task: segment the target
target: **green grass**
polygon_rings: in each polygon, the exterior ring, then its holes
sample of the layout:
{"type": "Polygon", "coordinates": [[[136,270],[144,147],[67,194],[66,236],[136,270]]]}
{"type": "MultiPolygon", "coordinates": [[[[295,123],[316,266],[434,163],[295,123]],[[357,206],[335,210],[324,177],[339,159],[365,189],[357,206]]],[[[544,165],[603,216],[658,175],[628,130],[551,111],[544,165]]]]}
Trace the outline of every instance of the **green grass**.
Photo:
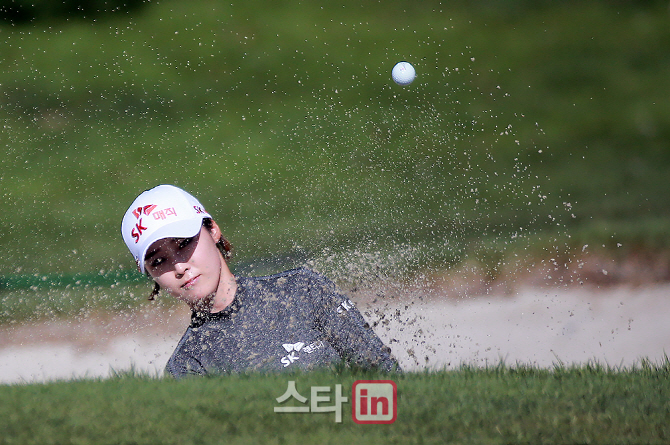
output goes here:
{"type": "Polygon", "coordinates": [[[511,258],[600,245],[623,252],[670,248],[670,186],[668,181],[670,128],[670,16],[665,2],[487,2],[474,8],[470,2],[422,2],[409,8],[407,3],[313,2],[306,4],[253,1],[237,4],[170,0],[151,4],[134,14],[113,14],[107,19],[43,22],[1,28],[0,87],[0,164],[1,284],[22,276],[110,274],[135,268],[118,232],[123,211],[140,191],[160,183],[175,183],[196,194],[216,218],[236,248],[237,266],[252,273],[272,272],[310,260],[343,279],[371,271],[398,277],[424,269],[446,269],[466,261],[485,261],[487,270],[511,258]],[[411,60],[420,75],[410,87],[400,88],[390,81],[390,68],[400,59],[411,60]]]}
{"type": "Polygon", "coordinates": [[[0,386],[0,428],[3,432],[2,443],[38,444],[60,443],[130,444],[265,443],[359,443],[363,444],[480,443],[484,444],[521,443],[667,443],[670,435],[670,368],[667,363],[658,365],[642,362],[639,366],[623,369],[594,364],[568,367],[561,365],[551,369],[501,365],[484,368],[463,367],[452,371],[410,373],[394,376],[349,372],[272,375],[234,375],[177,381],[129,375],[108,379],[0,386]],[[335,413],[275,413],[276,399],[286,391],[289,380],[295,380],[298,393],[309,398],[311,386],[330,386],[332,393],[336,384],[341,384],[345,395],[351,399],[351,387],[357,379],[389,379],[396,381],[398,392],[398,417],[394,424],[358,425],[351,418],[351,400],[343,406],[343,423],[335,423],[335,413]]]}

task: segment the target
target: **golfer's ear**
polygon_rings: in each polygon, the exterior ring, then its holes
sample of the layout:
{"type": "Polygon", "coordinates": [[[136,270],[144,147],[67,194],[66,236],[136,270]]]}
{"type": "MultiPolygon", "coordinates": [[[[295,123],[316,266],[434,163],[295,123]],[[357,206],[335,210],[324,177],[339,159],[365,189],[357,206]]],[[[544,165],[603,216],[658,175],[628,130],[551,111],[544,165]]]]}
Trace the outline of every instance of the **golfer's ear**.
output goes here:
{"type": "Polygon", "coordinates": [[[221,238],[222,234],[221,230],[218,225],[213,219],[211,223],[210,233],[212,237],[215,241],[217,241],[221,238]]]}

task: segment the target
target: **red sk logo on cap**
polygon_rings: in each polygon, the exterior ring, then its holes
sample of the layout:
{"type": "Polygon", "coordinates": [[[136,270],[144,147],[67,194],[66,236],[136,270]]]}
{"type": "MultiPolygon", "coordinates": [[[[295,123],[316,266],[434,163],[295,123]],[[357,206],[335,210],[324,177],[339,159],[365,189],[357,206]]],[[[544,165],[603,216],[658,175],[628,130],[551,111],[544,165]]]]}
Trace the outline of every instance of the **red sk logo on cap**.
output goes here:
{"type": "Polygon", "coordinates": [[[132,212],[135,217],[139,219],[140,218],[142,214],[147,215],[149,215],[156,207],[156,205],[146,205],[146,206],[135,208],[132,212]]]}
{"type": "Polygon", "coordinates": [[[131,236],[135,239],[135,243],[138,243],[142,234],[143,231],[148,229],[147,227],[142,225],[142,220],[140,217],[139,221],[131,231],[131,236]]]}
{"type": "Polygon", "coordinates": [[[148,229],[148,227],[144,226],[142,222],[141,215],[148,215],[158,206],[151,204],[150,205],[142,206],[135,208],[132,212],[135,217],[139,220],[131,231],[131,235],[134,239],[136,244],[138,243],[143,232],[143,231],[148,229]]]}

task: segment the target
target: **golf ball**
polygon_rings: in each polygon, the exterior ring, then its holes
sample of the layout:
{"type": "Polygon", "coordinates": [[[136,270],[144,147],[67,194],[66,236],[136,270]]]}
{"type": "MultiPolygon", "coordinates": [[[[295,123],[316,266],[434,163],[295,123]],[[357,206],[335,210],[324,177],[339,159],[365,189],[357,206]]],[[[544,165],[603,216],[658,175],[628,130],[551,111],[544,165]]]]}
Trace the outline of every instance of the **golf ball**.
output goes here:
{"type": "Polygon", "coordinates": [[[393,67],[392,72],[392,77],[395,83],[399,85],[404,86],[411,84],[415,80],[416,74],[414,67],[409,63],[404,61],[398,63],[393,67]]]}

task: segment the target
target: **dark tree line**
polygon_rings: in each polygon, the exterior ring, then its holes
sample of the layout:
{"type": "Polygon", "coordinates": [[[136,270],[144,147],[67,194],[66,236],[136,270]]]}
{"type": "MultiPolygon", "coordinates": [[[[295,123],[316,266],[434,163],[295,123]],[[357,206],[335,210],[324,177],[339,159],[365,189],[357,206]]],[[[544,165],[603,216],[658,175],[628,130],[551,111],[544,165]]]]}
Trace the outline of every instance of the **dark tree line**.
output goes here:
{"type": "Polygon", "coordinates": [[[105,17],[110,14],[129,12],[137,10],[148,4],[151,0],[0,0],[0,24],[19,26],[31,23],[61,22],[76,19],[86,19],[93,20],[105,17]]]}

